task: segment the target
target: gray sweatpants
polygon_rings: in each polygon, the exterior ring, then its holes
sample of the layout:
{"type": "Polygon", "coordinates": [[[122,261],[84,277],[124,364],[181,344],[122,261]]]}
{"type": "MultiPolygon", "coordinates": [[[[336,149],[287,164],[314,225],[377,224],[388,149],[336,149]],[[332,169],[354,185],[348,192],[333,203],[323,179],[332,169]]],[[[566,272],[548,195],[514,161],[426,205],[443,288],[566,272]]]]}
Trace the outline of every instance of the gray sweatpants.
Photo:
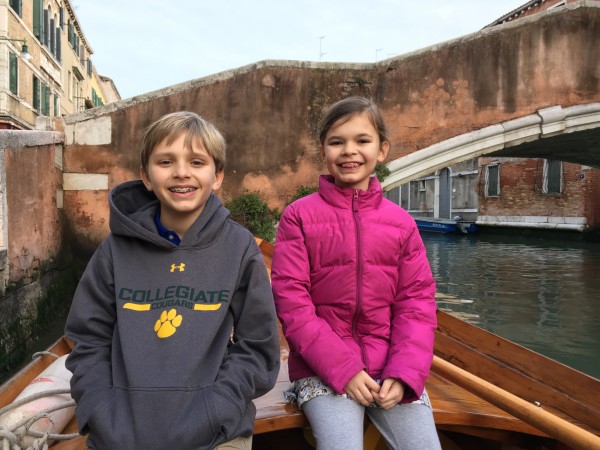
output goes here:
{"type": "Polygon", "coordinates": [[[419,404],[404,404],[398,405],[388,410],[376,407],[365,407],[346,397],[334,395],[324,395],[313,398],[302,405],[302,409],[310,422],[317,445],[317,450],[363,450],[363,427],[365,410],[371,421],[377,428],[387,443],[389,448],[395,450],[442,450],[435,426],[432,411],[427,405],[419,404]]]}

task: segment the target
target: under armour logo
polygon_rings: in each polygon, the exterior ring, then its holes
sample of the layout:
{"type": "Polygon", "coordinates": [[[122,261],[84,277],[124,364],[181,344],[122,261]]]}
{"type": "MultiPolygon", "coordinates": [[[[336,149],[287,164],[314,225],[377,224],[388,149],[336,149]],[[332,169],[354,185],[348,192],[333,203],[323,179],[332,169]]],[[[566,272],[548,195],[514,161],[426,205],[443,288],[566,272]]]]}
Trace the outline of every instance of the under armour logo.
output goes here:
{"type": "Polygon", "coordinates": [[[178,265],[172,264],[170,270],[170,272],[174,272],[176,270],[174,269],[179,269],[180,273],[181,272],[185,271],[185,263],[181,263],[178,265]]]}

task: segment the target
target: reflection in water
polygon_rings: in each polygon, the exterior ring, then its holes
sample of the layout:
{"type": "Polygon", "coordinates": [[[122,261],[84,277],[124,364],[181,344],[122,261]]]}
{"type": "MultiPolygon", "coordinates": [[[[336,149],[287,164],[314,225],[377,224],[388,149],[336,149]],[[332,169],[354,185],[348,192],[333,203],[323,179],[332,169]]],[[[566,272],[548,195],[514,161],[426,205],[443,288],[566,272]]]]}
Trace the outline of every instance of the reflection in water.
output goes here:
{"type": "Polygon", "coordinates": [[[499,234],[483,231],[474,236],[450,236],[434,233],[422,233],[428,256],[438,287],[438,308],[449,311],[467,321],[595,377],[600,379],[600,243],[552,240],[538,236],[527,237],[518,233],[505,233],[499,234]]]}

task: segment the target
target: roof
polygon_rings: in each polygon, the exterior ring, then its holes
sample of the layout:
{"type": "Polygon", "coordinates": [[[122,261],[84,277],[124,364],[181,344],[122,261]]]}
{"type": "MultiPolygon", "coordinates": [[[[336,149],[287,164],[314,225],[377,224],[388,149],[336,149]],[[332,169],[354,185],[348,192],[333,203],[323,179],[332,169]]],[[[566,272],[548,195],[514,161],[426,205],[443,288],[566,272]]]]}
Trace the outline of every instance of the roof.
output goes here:
{"type": "Polygon", "coordinates": [[[537,7],[547,0],[532,0],[527,2],[519,7],[511,11],[497,19],[493,22],[483,28],[495,26],[517,18],[522,14],[527,11],[533,8],[537,7]]]}

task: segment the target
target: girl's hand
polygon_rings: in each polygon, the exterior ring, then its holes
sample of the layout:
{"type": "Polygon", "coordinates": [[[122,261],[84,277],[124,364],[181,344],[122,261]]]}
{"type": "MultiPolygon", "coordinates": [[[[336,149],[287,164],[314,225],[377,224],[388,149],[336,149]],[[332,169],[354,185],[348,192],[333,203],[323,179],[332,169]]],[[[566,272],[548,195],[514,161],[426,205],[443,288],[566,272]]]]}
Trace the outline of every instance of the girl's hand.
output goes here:
{"type": "Polygon", "coordinates": [[[385,409],[389,409],[399,403],[402,399],[404,395],[404,385],[398,380],[393,378],[389,378],[384,380],[378,393],[374,393],[375,400],[379,406],[385,409]]]}
{"type": "Polygon", "coordinates": [[[344,389],[345,391],[351,398],[365,406],[368,406],[374,403],[377,399],[373,396],[378,394],[380,387],[363,369],[353,377],[347,384],[344,389]]]}

